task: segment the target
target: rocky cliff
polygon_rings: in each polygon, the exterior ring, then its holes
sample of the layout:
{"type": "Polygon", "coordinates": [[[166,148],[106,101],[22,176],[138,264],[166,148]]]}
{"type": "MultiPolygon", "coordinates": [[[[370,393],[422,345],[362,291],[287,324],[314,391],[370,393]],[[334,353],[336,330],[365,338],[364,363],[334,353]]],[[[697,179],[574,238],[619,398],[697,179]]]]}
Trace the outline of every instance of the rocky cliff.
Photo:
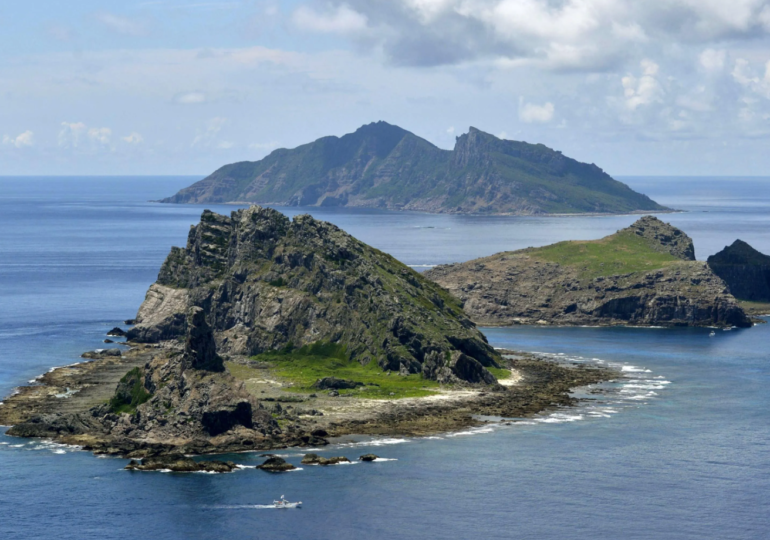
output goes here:
{"type": "Polygon", "coordinates": [[[709,257],[707,262],[712,271],[726,282],[731,292],[736,298],[756,302],[770,302],[770,256],[764,255],[742,240],[737,240],[731,245],[726,247],[718,253],[709,257]]]}
{"type": "Polygon", "coordinates": [[[500,325],[523,324],[705,326],[751,326],[750,320],[729,292],[725,284],[705,263],[695,261],[692,240],[680,230],[649,216],[639,220],[631,226],[601,240],[584,242],[563,242],[549,246],[502,253],[464,263],[437,267],[425,274],[463,301],[465,310],[477,324],[500,325]]]}
{"type": "Polygon", "coordinates": [[[214,334],[220,354],[247,355],[290,350],[308,345],[328,343],[341,348],[348,359],[366,366],[373,362],[383,370],[424,376],[445,381],[452,377],[473,382],[495,382],[485,367],[496,367],[499,357],[464,313],[459,302],[440,287],[384,253],[362,243],[335,226],[302,214],[292,220],[274,210],[255,206],[226,216],[204,211],[199,224],[190,230],[186,248],[172,248],[138,313],[136,326],[129,331],[128,340],[148,343],[182,337],[186,330],[186,315],[191,307],[200,307],[214,334]]]}
{"type": "Polygon", "coordinates": [[[271,203],[294,206],[354,206],[435,212],[540,214],[547,213],[617,213],[667,210],[655,202],[612,178],[594,164],[581,163],[542,145],[500,139],[474,128],[457,139],[454,151],[443,150],[401,128],[381,121],[361,127],[356,132],[340,137],[325,137],[294,149],[278,149],[258,162],[242,162],[224,166],[209,176],[161,202],[174,203],[212,203],[235,202],[271,203]]]}

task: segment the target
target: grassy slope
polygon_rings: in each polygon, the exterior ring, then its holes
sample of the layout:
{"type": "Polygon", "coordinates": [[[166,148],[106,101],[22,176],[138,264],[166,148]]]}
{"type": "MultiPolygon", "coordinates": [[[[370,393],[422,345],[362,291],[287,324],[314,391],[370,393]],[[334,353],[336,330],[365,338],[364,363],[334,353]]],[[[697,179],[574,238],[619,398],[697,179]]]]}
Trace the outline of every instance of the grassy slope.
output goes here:
{"type": "Polygon", "coordinates": [[[620,232],[602,239],[593,241],[567,241],[529,250],[528,254],[539,259],[579,268],[581,278],[592,278],[631,273],[646,272],[664,267],[681,261],[672,254],[656,252],[645,239],[629,232],[620,232]]]}
{"type": "MultiPolygon", "coordinates": [[[[272,351],[252,357],[253,360],[264,362],[270,365],[272,374],[294,384],[286,391],[298,393],[320,392],[312,386],[318,379],[331,376],[363,383],[367,386],[348,390],[340,390],[340,394],[350,394],[360,398],[381,399],[396,399],[410,397],[420,397],[431,395],[440,385],[434,381],[423,379],[421,375],[410,375],[405,377],[394,373],[389,375],[381,370],[374,361],[365,366],[348,359],[344,349],[334,344],[317,343],[297,350],[272,351]]],[[[241,380],[264,377],[262,371],[243,365],[228,363],[227,368],[234,377],[241,380]]]]}

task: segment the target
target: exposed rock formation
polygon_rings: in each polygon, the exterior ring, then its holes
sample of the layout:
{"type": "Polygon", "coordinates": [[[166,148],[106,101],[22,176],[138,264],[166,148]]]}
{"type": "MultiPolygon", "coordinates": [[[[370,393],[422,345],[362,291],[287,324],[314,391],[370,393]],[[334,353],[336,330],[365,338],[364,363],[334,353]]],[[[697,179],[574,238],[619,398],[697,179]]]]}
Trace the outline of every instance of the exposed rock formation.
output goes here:
{"type": "Polygon", "coordinates": [[[192,459],[179,454],[170,454],[162,456],[143,458],[140,463],[135,460],[131,460],[125,469],[129,470],[144,471],[152,471],[165,470],[175,472],[216,472],[218,473],[231,472],[239,468],[234,462],[230,461],[225,462],[216,460],[196,462],[192,459]]]}
{"type": "Polygon", "coordinates": [[[709,257],[707,262],[712,271],[727,283],[731,293],[737,298],[744,300],[759,302],[770,302],[770,256],[762,254],[747,243],[741,240],[736,240],[732,245],[726,247],[718,253],[709,257]]]}
{"type": "MultiPolygon", "coordinates": [[[[212,327],[220,353],[250,355],[316,343],[329,343],[344,347],[347,357],[364,365],[375,361],[383,370],[422,374],[425,355],[435,351],[440,367],[446,367],[458,380],[470,375],[473,382],[495,381],[485,367],[497,365],[498,356],[463,312],[459,302],[441,288],[389,256],[362,243],[336,227],[303,214],[292,221],[273,209],[252,207],[227,217],[204,210],[200,224],[191,229],[186,249],[173,248],[138,313],[136,326],[128,331],[130,341],[153,342],[182,336],[190,323],[184,323],[188,307],[196,305],[195,326],[205,318],[212,327]],[[466,360],[447,364],[459,352],[466,360]],[[465,369],[471,360],[479,369],[465,369]]],[[[202,351],[194,342],[197,330],[189,332],[186,357],[220,366],[213,350],[202,351]]]]}
{"type": "Polygon", "coordinates": [[[281,437],[281,430],[275,421],[244,388],[242,384],[223,371],[222,361],[216,353],[213,335],[199,308],[194,307],[189,310],[184,352],[172,352],[158,355],[142,368],[135,368],[121,379],[109,404],[95,407],[85,413],[41,416],[15,426],[8,433],[21,436],[89,436],[88,440],[95,438],[101,446],[114,446],[129,451],[140,448],[176,448],[195,452],[260,448],[269,440],[281,437]]]}
{"type": "Polygon", "coordinates": [[[458,137],[453,151],[443,150],[403,129],[383,122],[363,126],[354,133],[340,137],[326,137],[291,150],[279,149],[258,162],[242,162],[224,166],[206,178],[162,201],[172,203],[214,203],[233,202],[272,203],[295,206],[347,206],[378,207],[436,212],[473,212],[531,214],[554,213],[660,211],[665,208],[610,177],[596,165],[577,162],[543,145],[499,139],[472,127],[467,134],[458,137]]]}
{"type": "Polygon", "coordinates": [[[502,253],[464,263],[438,267],[424,274],[463,300],[465,310],[477,324],[500,325],[523,324],[612,325],[635,325],[750,326],[751,322],[722,281],[705,263],[695,261],[692,240],[681,231],[652,217],[646,217],[614,235],[594,242],[564,242],[550,246],[502,253]]]}
{"type": "Polygon", "coordinates": [[[256,468],[270,472],[283,472],[293,470],[297,468],[295,466],[287,462],[282,458],[275,456],[273,456],[268,458],[265,462],[256,468]]]}
{"type": "Polygon", "coordinates": [[[379,459],[379,456],[370,453],[368,454],[360,455],[359,460],[365,462],[371,462],[376,460],[379,459]]]}

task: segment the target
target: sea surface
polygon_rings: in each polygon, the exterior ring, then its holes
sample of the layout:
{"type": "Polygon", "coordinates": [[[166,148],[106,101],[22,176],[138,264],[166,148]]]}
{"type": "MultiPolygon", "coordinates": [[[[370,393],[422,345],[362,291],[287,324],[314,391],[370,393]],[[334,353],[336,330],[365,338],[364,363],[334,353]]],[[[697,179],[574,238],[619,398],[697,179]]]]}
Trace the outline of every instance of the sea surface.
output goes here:
{"type": "MultiPolygon", "coordinates": [[[[121,470],[127,460],[95,457],[78,449],[0,435],[0,539],[335,539],[766,539],[770,530],[770,324],[708,336],[707,329],[580,328],[484,328],[493,346],[546,353],[564,362],[612,364],[627,376],[619,382],[577,392],[583,404],[530,418],[429,438],[346,439],[317,453],[354,458],[371,451],[387,459],[369,464],[315,467],[274,475],[250,468],[263,460],[253,453],[227,456],[247,468],[227,475],[134,473],[121,470]],[[304,502],[301,510],[276,510],[269,504],[281,495],[304,502]]],[[[184,246],[189,226],[197,222],[203,207],[151,203],[199,179],[191,177],[0,177],[0,398],[50,368],[76,362],[83,351],[99,347],[107,330],[134,316],[171,245],[184,246]]],[[[549,218],[452,216],[362,210],[281,208],[289,215],[306,212],[331,222],[417,269],[561,240],[600,238],[632,223],[637,216],[549,218]]],[[[633,187],[682,212],[661,216],[693,236],[699,260],[740,238],[770,254],[770,178],[622,178],[633,187]]],[[[285,450],[288,460],[299,465],[301,450],[285,450]]],[[[230,212],[233,206],[209,206],[213,211],[230,212]]]]}

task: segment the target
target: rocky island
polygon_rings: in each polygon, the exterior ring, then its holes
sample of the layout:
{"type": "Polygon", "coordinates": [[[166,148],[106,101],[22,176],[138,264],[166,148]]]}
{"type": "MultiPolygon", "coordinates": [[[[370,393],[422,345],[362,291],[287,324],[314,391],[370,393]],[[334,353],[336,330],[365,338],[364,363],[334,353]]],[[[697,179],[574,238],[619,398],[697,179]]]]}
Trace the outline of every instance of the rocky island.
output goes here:
{"type": "Polygon", "coordinates": [[[731,292],[737,299],[755,303],[770,303],[770,256],[763,254],[742,240],[737,240],[732,244],[706,260],[712,271],[725,281],[731,292]]]}
{"type": "Polygon", "coordinates": [[[327,437],[351,433],[420,435],[480,424],[473,414],[523,416],[575,401],[568,393],[571,388],[617,377],[611,370],[561,365],[524,354],[503,355],[491,347],[462,309],[460,302],[434,283],[385,254],[353,238],[339,228],[304,215],[289,219],[275,210],[253,207],[223,216],[205,210],[198,225],[191,227],[186,248],[173,248],[126,335],[130,349],[99,350],[85,355],[90,361],[49,371],[37,383],[20,388],[0,406],[0,424],[11,425],[8,435],[49,438],[98,452],[140,458],[167,456],[130,466],[139,471],[175,466],[185,470],[232,471],[230,462],[191,463],[179,456],[326,444],[327,437]]]}
{"type": "Polygon", "coordinates": [[[611,177],[596,165],[581,163],[543,145],[501,139],[472,127],[469,132],[458,137],[453,151],[443,150],[402,128],[376,121],[342,137],[328,136],[293,149],[278,149],[260,161],[225,165],[207,177],[161,201],[165,203],[252,203],[291,206],[343,206],[458,213],[483,213],[527,215],[550,214],[656,212],[669,210],[611,177]]]}
{"type": "Polygon", "coordinates": [[[709,265],[695,260],[692,240],[682,231],[651,216],[645,216],[627,228],[597,241],[567,241],[548,246],[501,253],[463,263],[436,267],[425,274],[464,302],[464,308],[474,322],[485,325],[538,324],[581,325],[709,326],[748,327],[752,322],[733,296],[723,280],[713,272],[709,265]]]}

